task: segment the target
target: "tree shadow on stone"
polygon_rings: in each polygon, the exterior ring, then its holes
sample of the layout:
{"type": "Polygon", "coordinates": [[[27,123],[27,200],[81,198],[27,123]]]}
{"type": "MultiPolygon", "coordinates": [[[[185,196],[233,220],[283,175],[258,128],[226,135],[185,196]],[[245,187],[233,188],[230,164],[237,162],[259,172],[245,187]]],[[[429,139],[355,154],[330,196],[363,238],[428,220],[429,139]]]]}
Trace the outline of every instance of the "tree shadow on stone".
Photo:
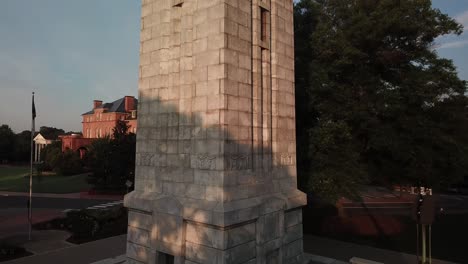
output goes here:
{"type": "MultiPolygon", "coordinates": [[[[302,225],[301,208],[305,203],[305,195],[297,189],[295,161],[295,137],[293,128],[281,130],[254,126],[254,116],[250,111],[250,106],[245,106],[245,112],[222,109],[190,112],[195,100],[163,100],[153,94],[162,93],[164,89],[156,89],[151,93],[140,91],[136,160],[135,191],[125,196],[125,206],[129,208],[129,220],[127,257],[137,263],[155,263],[159,257],[169,255],[174,257],[175,264],[188,260],[198,263],[225,263],[226,259],[238,255],[221,253],[236,250],[245,250],[239,263],[261,258],[268,262],[278,258],[294,263],[302,261],[302,225]]],[[[277,128],[282,126],[280,117],[268,117],[278,119],[277,128]]]]}

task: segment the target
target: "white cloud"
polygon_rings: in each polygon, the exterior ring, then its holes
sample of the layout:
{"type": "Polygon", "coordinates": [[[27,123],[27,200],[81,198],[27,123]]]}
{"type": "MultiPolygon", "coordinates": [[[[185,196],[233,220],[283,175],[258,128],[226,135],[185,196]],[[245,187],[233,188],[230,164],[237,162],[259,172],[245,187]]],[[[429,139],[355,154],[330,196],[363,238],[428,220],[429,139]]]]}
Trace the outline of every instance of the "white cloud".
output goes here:
{"type": "Polygon", "coordinates": [[[468,40],[460,40],[458,41],[454,41],[441,44],[437,49],[455,48],[462,48],[466,46],[468,46],[468,40]]]}
{"type": "Polygon", "coordinates": [[[466,10],[466,11],[456,16],[455,19],[466,28],[463,30],[466,31],[468,30],[468,10],[466,10]]]}

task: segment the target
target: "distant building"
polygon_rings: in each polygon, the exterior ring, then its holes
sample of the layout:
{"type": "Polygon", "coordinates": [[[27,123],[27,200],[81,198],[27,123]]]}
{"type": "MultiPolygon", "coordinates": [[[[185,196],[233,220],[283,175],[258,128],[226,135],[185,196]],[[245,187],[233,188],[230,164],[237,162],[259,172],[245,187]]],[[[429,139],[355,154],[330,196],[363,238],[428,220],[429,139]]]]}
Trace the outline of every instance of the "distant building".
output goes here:
{"type": "Polygon", "coordinates": [[[138,100],[132,96],[127,96],[110,103],[104,103],[99,100],[93,100],[93,109],[83,114],[82,115],[82,135],[78,134],[69,135],[60,137],[62,141],[62,151],[69,149],[75,151],[80,151],[80,155],[83,156],[86,151],[86,146],[90,144],[93,139],[102,138],[108,136],[112,137],[113,130],[119,120],[126,121],[129,126],[129,132],[136,133],[137,125],[137,110],[138,100]]]}
{"type": "Polygon", "coordinates": [[[103,104],[102,101],[94,100],[94,106],[92,110],[83,114],[83,138],[101,138],[105,136],[111,136],[113,128],[117,125],[117,120],[123,120],[128,122],[130,132],[136,133],[137,123],[137,112],[136,108],[138,103],[137,99],[131,96],[126,96],[111,103],[107,103],[103,104]]]}
{"type": "Polygon", "coordinates": [[[33,152],[34,150],[33,161],[36,163],[41,161],[41,152],[45,147],[46,146],[53,143],[53,142],[57,140],[46,139],[41,133],[37,133],[33,140],[34,143],[33,152]]]}

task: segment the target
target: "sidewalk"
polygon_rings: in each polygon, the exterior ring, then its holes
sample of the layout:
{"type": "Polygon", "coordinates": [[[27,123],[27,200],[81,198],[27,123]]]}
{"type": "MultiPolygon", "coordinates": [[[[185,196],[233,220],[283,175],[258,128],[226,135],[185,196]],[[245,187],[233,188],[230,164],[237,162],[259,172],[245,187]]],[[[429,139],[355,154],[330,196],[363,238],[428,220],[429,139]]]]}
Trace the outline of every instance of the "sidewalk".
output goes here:
{"type": "MultiPolygon", "coordinates": [[[[343,261],[349,261],[352,257],[356,257],[369,260],[380,262],[387,264],[412,264],[417,263],[416,256],[404,253],[355,244],[309,235],[304,235],[304,251],[311,254],[318,255],[343,261]]],[[[432,264],[454,264],[454,262],[432,259],[432,264]]]]}
{"type": "MultiPolygon", "coordinates": [[[[27,209],[13,208],[11,209],[4,209],[0,210],[0,241],[5,238],[19,235],[23,233],[27,232],[29,225],[27,215],[27,209]]],[[[51,220],[52,219],[64,216],[63,210],[59,209],[44,209],[38,208],[33,210],[33,214],[32,217],[33,223],[37,223],[51,220]]]]}
{"type": "MultiPolygon", "coordinates": [[[[87,192],[81,192],[79,193],[58,194],[48,193],[33,193],[32,196],[33,197],[58,198],[77,199],[85,199],[106,200],[122,200],[124,196],[125,195],[117,195],[95,194],[90,194],[87,192]]],[[[29,193],[21,192],[12,192],[0,191],[0,196],[24,196],[29,197],[29,193]]]]}
{"type": "Polygon", "coordinates": [[[125,253],[126,247],[126,235],[117,236],[109,238],[78,245],[70,245],[69,247],[63,248],[57,250],[18,259],[1,263],[10,264],[35,264],[56,263],[79,264],[87,264],[102,260],[119,256],[125,253]]]}
{"type": "MultiPolygon", "coordinates": [[[[380,249],[313,236],[304,235],[304,250],[306,253],[305,258],[309,264],[341,264],[348,263],[352,257],[358,257],[364,259],[380,262],[387,264],[411,264],[416,263],[416,257],[413,255],[392,251],[380,249]]],[[[49,263],[86,264],[113,264],[122,263],[126,248],[126,235],[122,235],[80,245],[74,245],[58,250],[19,259],[7,262],[4,264],[26,264],[49,263]]],[[[438,260],[433,259],[432,264],[453,264],[453,262],[438,260]]]]}

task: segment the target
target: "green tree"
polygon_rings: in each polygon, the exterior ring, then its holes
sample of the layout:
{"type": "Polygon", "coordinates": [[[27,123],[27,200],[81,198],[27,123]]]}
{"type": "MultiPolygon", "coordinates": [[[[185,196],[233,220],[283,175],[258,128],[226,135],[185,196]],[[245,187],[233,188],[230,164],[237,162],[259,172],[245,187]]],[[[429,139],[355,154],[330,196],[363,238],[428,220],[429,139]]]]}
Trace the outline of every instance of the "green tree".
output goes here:
{"type": "Polygon", "coordinates": [[[351,1],[329,0],[303,0],[295,5],[296,47],[296,90],[298,106],[298,123],[303,126],[298,132],[298,139],[310,136],[308,144],[314,152],[306,152],[306,148],[299,145],[298,150],[299,155],[308,153],[309,163],[299,168],[310,173],[301,182],[305,188],[324,195],[324,191],[334,193],[334,197],[356,193],[356,186],[368,179],[378,183],[388,184],[406,182],[414,184],[418,182],[436,187],[461,179],[468,166],[467,136],[465,132],[468,102],[466,97],[467,83],[459,79],[452,61],[439,57],[434,47],[436,38],[446,34],[460,34],[463,28],[451,18],[432,7],[430,0],[379,0],[375,1],[359,0],[351,1]],[[345,163],[335,163],[333,170],[326,165],[332,160],[339,160],[346,154],[353,163],[358,162],[361,166],[351,166],[353,170],[344,181],[357,183],[340,187],[334,183],[331,187],[324,186],[323,179],[342,177],[351,168],[345,163]],[[323,144],[329,136],[324,132],[330,124],[338,124],[342,132],[334,130],[329,133],[345,133],[350,135],[333,142],[345,153],[331,152],[323,144]]]}
{"type": "Polygon", "coordinates": [[[128,133],[129,129],[127,122],[123,121],[119,121],[113,131],[112,139],[108,137],[95,140],[91,143],[88,159],[88,164],[93,173],[88,179],[89,183],[94,185],[97,190],[109,190],[122,191],[126,190],[125,182],[129,180],[134,183],[135,159],[136,136],[132,133],[128,133]]]}
{"type": "Polygon", "coordinates": [[[43,162],[41,170],[51,171],[55,169],[57,166],[59,161],[60,161],[62,153],[61,141],[55,141],[50,144],[44,147],[41,152],[41,158],[43,162]]]}
{"type": "Polygon", "coordinates": [[[77,152],[70,150],[66,150],[66,151],[62,153],[58,156],[59,158],[54,168],[54,171],[58,174],[62,175],[67,176],[75,175],[83,172],[83,165],[79,155],[78,152],[77,152]]]}
{"type": "Polygon", "coordinates": [[[39,132],[40,133],[44,136],[44,138],[52,140],[57,140],[58,138],[58,136],[66,134],[64,133],[66,132],[62,129],[60,129],[53,127],[41,126],[39,132]]]}
{"type": "Polygon", "coordinates": [[[13,158],[13,153],[15,144],[15,135],[11,128],[8,125],[4,124],[0,126],[0,163],[4,162],[5,161],[11,161],[13,158]]]}
{"type": "Polygon", "coordinates": [[[31,131],[26,130],[15,135],[15,143],[13,155],[14,155],[14,160],[17,162],[29,162],[31,153],[30,154],[31,146],[31,131]]]}

